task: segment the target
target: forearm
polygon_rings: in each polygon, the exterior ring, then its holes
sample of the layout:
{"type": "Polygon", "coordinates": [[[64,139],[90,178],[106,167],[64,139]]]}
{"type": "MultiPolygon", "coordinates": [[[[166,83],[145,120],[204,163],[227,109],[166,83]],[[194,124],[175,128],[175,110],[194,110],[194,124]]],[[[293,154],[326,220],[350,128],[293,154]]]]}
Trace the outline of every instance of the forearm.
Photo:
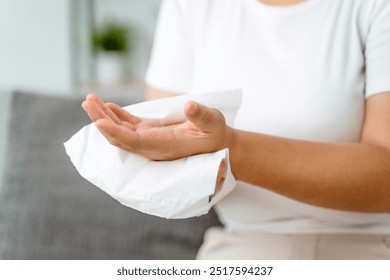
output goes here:
{"type": "Polygon", "coordinates": [[[245,182],[264,187],[279,194],[307,203],[323,207],[352,211],[367,212],[383,212],[390,213],[390,150],[382,147],[366,144],[346,144],[310,142],[274,137],[265,135],[233,130],[233,142],[230,148],[232,171],[236,178],[245,182]]]}

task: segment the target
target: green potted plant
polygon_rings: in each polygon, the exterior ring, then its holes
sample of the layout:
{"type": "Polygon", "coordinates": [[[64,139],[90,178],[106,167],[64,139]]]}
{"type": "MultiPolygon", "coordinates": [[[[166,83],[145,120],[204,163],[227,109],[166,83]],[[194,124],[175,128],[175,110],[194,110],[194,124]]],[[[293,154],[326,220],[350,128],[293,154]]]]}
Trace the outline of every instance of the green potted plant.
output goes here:
{"type": "Polygon", "coordinates": [[[126,78],[126,60],[133,50],[133,31],[131,26],[113,22],[109,22],[99,28],[94,28],[92,36],[92,46],[96,58],[97,76],[99,83],[110,84],[120,83],[126,78]]]}

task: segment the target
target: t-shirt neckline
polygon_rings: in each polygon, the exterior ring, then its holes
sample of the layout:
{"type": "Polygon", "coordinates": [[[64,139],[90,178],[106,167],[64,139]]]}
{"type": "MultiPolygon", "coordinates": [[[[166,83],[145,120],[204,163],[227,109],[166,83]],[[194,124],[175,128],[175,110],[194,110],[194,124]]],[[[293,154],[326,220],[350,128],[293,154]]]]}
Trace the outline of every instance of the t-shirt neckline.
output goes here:
{"type": "Polygon", "coordinates": [[[272,14],[282,14],[280,15],[293,14],[298,13],[306,11],[316,5],[320,3],[325,0],[306,0],[300,3],[293,4],[289,5],[272,5],[266,4],[262,2],[259,0],[250,0],[254,5],[257,10],[267,13],[272,14]]]}

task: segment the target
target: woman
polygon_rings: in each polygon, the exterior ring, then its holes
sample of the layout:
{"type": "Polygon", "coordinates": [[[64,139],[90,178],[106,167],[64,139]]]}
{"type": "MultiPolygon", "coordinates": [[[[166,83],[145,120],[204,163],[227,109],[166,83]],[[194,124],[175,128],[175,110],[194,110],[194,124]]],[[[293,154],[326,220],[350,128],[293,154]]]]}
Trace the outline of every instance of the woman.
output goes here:
{"type": "Polygon", "coordinates": [[[164,126],[157,123],[145,123],[113,104],[104,104],[96,95],[89,95],[83,106],[91,118],[110,143],[128,151],[140,154],[154,160],[168,160],[229,148],[232,171],[239,182],[235,190],[219,203],[216,208],[225,229],[209,229],[197,258],[295,259],[390,259],[390,2],[386,0],[201,0],[194,1],[168,0],[163,3],[156,34],[154,49],[147,77],[149,99],[190,92],[202,92],[243,87],[244,95],[234,128],[227,127],[220,111],[189,101],[184,110],[189,122],[164,126]]]}

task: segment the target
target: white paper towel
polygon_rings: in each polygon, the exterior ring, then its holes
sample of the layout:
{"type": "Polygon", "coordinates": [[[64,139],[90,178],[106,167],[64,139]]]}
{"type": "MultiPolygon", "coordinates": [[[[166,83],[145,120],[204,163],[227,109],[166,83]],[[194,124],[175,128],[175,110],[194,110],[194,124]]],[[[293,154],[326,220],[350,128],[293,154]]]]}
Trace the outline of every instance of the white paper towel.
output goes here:
{"type": "MultiPolygon", "coordinates": [[[[109,144],[93,123],[83,128],[64,144],[67,153],[79,174],[124,205],[152,215],[168,218],[186,218],[206,214],[212,206],[233,189],[236,183],[230,169],[228,150],[226,149],[213,153],[196,155],[172,161],[152,161],[138,155],[124,151],[109,144]],[[227,167],[226,178],[221,190],[214,195],[216,185],[217,175],[221,161],[225,161],[227,167]]],[[[179,118],[184,118],[184,106],[190,99],[211,107],[218,109],[223,113],[228,125],[233,125],[234,119],[241,102],[242,94],[241,90],[231,90],[229,91],[185,95],[135,104],[124,108],[132,114],[142,119],[158,119],[170,117],[179,118]]]]}

